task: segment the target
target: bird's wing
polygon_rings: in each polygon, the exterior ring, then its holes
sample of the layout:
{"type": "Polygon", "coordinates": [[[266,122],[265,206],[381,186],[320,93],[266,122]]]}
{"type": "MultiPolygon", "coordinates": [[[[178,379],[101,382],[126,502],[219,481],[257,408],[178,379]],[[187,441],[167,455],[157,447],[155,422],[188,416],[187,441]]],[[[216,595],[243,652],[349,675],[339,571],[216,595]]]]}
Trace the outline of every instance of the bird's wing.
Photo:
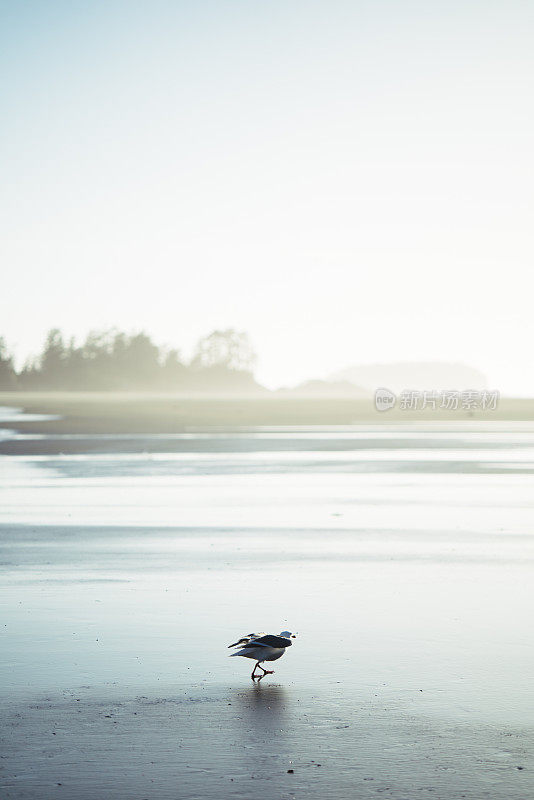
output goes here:
{"type": "Polygon", "coordinates": [[[244,646],[264,635],[261,633],[258,634],[252,633],[244,636],[234,643],[228,646],[228,648],[239,646],[244,646]]]}
{"type": "Polygon", "coordinates": [[[276,648],[285,648],[292,645],[292,641],[283,637],[271,635],[266,635],[254,640],[254,645],[270,646],[276,648]]]}

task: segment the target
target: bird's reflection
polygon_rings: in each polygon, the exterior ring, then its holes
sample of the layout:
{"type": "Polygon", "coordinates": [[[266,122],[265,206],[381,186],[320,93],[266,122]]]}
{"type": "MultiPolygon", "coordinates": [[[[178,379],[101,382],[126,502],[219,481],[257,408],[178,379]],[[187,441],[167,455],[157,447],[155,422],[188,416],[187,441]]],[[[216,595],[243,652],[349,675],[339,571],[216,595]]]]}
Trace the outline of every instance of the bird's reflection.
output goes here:
{"type": "Polygon", "coordinates": [[[269,685],[263,685],[257,682],[247,693],[252,705],[255,715],[269,714],[270,715],[283,713],[287,705],[288,699],[287,691],[281,686],[269,685]]]}
{"type": "Polygon", "coordinates": [[[279,742],[285,738],[285,730],[290,697],[284,687],[273,685],[264,685],[258,683],[234,694],[233,702],[241,721],[239,728],[242,734],[244,746],[248,749],[259,745],[263,752],[267,742],[279,742]]]}
{"type": "Polygon", "coordinates": [[[233,704],[238,716],[235,727],[237,751],[240,757],[240,772],[248,778],[254,778],[256,782],[260,780],[270,781],[274,773],[287,770],[290,765],[288,747],[288,730],[291,702],[291,694],[280,686],[257,683],[234,694],[233,704]]]}
{"type": "Polygon", "coordinates": [[[281,686],[256,683],[247,688],[236,692],[233,697],[233,702],[240,710],[240,712],[247,716],[251,715],[256,719],[265,717],[270,718],[283,714],[288,702],[288,692],[281,686]]]}

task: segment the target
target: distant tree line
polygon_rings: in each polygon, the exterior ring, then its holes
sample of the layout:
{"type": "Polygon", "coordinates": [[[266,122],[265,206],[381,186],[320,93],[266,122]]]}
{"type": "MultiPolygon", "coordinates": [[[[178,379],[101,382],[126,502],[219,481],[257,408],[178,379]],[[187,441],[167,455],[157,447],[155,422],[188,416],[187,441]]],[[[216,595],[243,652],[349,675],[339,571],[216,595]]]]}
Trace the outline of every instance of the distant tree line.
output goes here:
{"type": "Polygon", "coordinates": [[[136,390],[191,391],[230,390],[244,391],[259,388],[254,379],[252,370],[256,359],[247,334],[233,329],[216,330],[198,342],[192,359],[184,361],[178,350],[157,346],[145,332],[128,334],[115,329],[90,332],[83,343],[78,346],[72,338],[67,343],[59,329],[55,328],[48,332],[41,354],[27,361],[19,371],[15,369],[13,357],[8,351],[4,341],[0,336],[0,390],[136,390]]]}

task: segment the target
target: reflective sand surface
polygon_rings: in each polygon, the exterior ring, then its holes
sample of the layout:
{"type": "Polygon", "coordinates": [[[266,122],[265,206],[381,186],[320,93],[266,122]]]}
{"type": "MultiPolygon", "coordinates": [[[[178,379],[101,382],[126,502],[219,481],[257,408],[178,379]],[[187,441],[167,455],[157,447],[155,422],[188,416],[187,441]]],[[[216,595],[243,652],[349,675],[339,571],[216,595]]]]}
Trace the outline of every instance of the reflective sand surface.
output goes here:
{"type": "Polygon", "coordinates": [[[0,540],[3,566],[1,688],[5,720],[0,785],[4,797],[159,798],[290,798],[356,797],[525,798],[534,791],[532,737],[534,650],[531,635],[534,588],[534,430],[527,425],[448,425],[434,426],[198,433],[169,437],[111,437],[115,452],[109,452],[109,440],[68,437],[68,452],[43,455],[34,448],[36,437],[3,433],[26,452],[0,458],[0,540]],[[298,631],[296,643],[258,688],[250,682],[251,661],[227,658],[226,645],[248,630],[298,631]]]}

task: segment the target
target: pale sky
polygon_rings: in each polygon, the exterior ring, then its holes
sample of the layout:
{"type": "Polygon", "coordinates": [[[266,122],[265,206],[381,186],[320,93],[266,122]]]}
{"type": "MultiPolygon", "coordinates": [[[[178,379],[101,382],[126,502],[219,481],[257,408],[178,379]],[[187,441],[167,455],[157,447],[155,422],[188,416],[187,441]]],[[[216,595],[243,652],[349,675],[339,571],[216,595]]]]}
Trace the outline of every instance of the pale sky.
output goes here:
{"type": "Polygon", "coordinates": [[[38,350],[47,329],[56,326],[79,338],[92,328],[145,329],[157,343],[176,345],[188,356],[197,338],[218,327],[248,330],[259,356],[257,377],[270,386],[292,383],[359,363],[414,360],[460,361],[482,370],[502,394],[534,394],[533,247],[534,194],[534,2],[331,0],[247,0],[20,2],[0,2],[1,150],[2,165],[0,331],[20,359],[38,350]]]}

